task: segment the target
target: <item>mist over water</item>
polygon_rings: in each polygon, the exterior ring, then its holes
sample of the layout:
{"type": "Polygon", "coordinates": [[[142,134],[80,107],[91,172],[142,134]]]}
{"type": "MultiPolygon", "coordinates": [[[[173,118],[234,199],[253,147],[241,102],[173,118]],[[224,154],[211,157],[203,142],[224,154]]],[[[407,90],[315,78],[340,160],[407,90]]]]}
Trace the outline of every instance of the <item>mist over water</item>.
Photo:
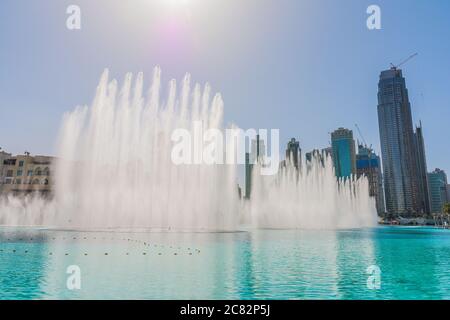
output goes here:
{"type": "Polygon", "coordinates": [[[0,225],[7,226],[55,226],[57,210],[55,201],[40,197],[38,194],[32,194],[24,197],[18,197],[11,195],[0,196],[0,225]]]}
{"type": "Polygon", "coordinates": [[[184,164],[176,166],[170,157],[174,143],[170,138],[175,129],[184,128],[194,136],[194,122],[201,121],[205,129],[217,129],[223,131],[223,102],[219,94],[212,96],[210,87],[191,83],[190,76],[186,75],[179,88],[173,79],[169,84],[167,93],[162,92],[160,68],[155,68],[149,91],[145,90],[142,72],[133,79],[132,74],[127,74],[120,88],[116,80],[110,80],[107,70],[102,76],[91,106],[79,106],[64,116],[58,141],[58,161],[55,171],[55,195],[50,201],[36,196],[20,199],[10,196],[0,199],[0,225],[41,225],[62,228],[89,229],[144,229],[174,231],[237,231],[244,225],[259,228],[340,228],[374,226],[377,219],[374,200],[369,197],[368,184],[365,178],[338,183],[334,175],[330,158],[323,165],[315,161],[304,165],[299,172],[289,165],[274,176],[261,176],[253,169],[253,189],[250,201],[240,199],[238,193],[237,165],[184,164]]]}
{"type": "Polygon", "coordinates": [[[197,84],[192,89],[189,74],[184,79],[177,97],[177,85],[174,79],[170,82],[166,99],[162,99],[160,69],[156,67],[148,96],[143,95],[143,76],[140,72],[134,82],[130,73],[126,75],[124,83],[119,90],[116,80],[109,81],[107,71],[102,75],[92,107],[78,108],[64,117],[60,139],[60,162],[57,172],[57,204],[64,212],[62,224],[68,223],[77,227],[142,228],[173,230],[236,230],[238,223],[239,206],[236,171],[234,166],[202,165],[175,165],[171,158],[173,143],[170,136],[175,129],[184,128],[194,136],[194,121],[201,121],[205,128],[222,129],[223,102],[219,94],[211,97],[210,87],[206,85],[203,89],[197,84]]]}
{"type": "Polygon", "coordinates": [[[377,215],[375,207],[375,200],[369,196],[369,187],[367,178],[352,178],[337,180],[334,172],[331,158],[327,157],[322,160],[318,157],[313,157],[312,161],[302,162],[299,169],[288,161],[286,166],[282,167],[277,175],[269,176],[259,175],[255,169],[252,179],[254,181],[251,196],[252,200],[248,208],[253,226],[257,228],[318,229],[351,228],[376,226],[377,222],[377,215]]]}

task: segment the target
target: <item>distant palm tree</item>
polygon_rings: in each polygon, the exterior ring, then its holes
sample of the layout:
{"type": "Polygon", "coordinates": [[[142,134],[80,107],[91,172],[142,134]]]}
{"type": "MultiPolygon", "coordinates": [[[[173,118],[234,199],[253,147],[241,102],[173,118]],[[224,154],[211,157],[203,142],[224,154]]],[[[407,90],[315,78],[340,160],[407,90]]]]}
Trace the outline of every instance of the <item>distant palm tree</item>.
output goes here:
{"type": "Polygon", "coordinates": [[[443,209],[444,213],[446,213],[448,216],[450,213],[450,203],[446,203],[446,205],[445,203],[443,209]]]}

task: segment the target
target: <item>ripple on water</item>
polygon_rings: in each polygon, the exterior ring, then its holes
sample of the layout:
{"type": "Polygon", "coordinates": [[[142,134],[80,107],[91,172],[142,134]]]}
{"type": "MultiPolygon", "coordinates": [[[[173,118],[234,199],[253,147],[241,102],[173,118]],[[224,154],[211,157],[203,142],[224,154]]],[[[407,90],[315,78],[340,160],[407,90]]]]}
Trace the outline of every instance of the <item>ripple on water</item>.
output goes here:
{"type": "Polygon", "coordinates": [[[175,299],[421,299],[450,299],[450,251],[449,232],[427,228],[393,228],[389,227],[366,230],[324,231],[310,231],[270,230],[236,233],[131,233],[70,231],[17,228],[0,228],[0,299],[74,298],[175,299]],[[79,265],[82,271],[82,293],[66,290],[67,267],[72,264],[79,265]],[[371,290],[367,288],[367,267],[375,264],[381,268],[381,290],[371,290]]]}

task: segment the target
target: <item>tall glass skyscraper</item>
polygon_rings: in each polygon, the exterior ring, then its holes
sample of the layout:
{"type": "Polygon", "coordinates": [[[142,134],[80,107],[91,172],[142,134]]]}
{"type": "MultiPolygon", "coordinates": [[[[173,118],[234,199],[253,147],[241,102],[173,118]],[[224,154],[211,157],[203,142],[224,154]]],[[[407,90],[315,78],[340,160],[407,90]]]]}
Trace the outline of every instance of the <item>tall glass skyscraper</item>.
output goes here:
{"type": "Polygon", "coordinates": [[[299,145],[299,140],[298,142],[295,138],[291,138],[287,145],[286,154],[286,161],[290,161],[290,163],[298,169],[301,167],[301,149],[299,145]]]}
{"type": "Polygon", "coordinates": [[[427,165],[425,153],[425,145],[422,130],[422,122],[417,128],[416,126],[415,138],[417,157],[418,182],[419,186],[419,210],[424,213],[431,214],[430,203],[430,195],[429,193],[428,182],[427,165]]]}
{"type": "Polygon", "coordinates": [[[444,204],[448,202],[447,195],[447,174],[442,170],[437,168],[433,172],[428,173],[429,181],[431,213],[442,213],[444,204]]]}
{"type": "Polygon", "coordinates": [[[331,133],[332,153],[333,162],[335,169],[335,173],[338,178],[346,178],[352,175],[356,174],[356,163],[355,142],[353,138],[353,131],[348,129],[340,128],[331,133]]]}
{"type": "Polygon", "coordinates": [[[258,134],[255,139],[251,141],[250,152],[246,152],[245,157],[245,198],[249,199],[251,194],[252,182],[252,173],[254,164],[261,160],[265,155],[265,146],[264,139],[263,141],[258,134]]]}
{"type": "Polygon", "coordinates": [[[403,78],[401,69],[393,68],[381,72],[378,85],[378,111],[379,129],[383,164],[386,208],[388,213],[408,215],[413,215],[421,212],[421,204],[419,188],[418,173],[418,165],[416,145],[412,122],[411,109],[404,77],[403,78]]]}
{"type": "Polygon", "coordinates": [[[384,196],[382,181],[381,161],[378,155],[369,147],[358,144],[358,153],[356,156],[356,168],[358,177],[362,176],[366,176],[368,180],[369,184],[369,195],[375,198],[377,211],[380,216],[385,213],[384,196]]]}

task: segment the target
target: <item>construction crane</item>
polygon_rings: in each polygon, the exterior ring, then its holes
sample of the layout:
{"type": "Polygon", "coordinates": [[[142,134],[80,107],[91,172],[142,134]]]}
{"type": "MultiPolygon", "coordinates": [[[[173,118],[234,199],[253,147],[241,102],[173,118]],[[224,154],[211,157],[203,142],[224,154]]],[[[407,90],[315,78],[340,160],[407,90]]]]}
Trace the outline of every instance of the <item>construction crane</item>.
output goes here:
{"type": "Polygon", "coordinates": [[[401,66],[408,62],[408,61],[412,59],[418,55],[418,53],[414,53],[404,60],[397,65],[395,65],[392,63],[390,63],[391,67],[392,70],[396,70],[401,66]]]}
{"type": "MultiPolygon", "coordinates": [[[[368,153],[368,165],[370,171],[372,166],[372,164],[371,166],[372,156],[372,145],[371,145],[368,147],[363,135],[357,123],[355,123],[355,127],[356,127],[361,138],[364,144],[364,147],[367,149],[368,153]]],[[[358,146],[358,154],[359,152],[359,144],[358,146]]]]}
{"type": "MultiPolygon", "coordinates": [[[[361,137],[363,144],[364,142],[365,147],[367,147],[367,144],[361,131],[358,125],[358,124],[355,123],[355,127],[357,128],[359,135],[361,137]]],[[[369,149],[370,149],[372,145],[370,145],[369,149]]]]}

